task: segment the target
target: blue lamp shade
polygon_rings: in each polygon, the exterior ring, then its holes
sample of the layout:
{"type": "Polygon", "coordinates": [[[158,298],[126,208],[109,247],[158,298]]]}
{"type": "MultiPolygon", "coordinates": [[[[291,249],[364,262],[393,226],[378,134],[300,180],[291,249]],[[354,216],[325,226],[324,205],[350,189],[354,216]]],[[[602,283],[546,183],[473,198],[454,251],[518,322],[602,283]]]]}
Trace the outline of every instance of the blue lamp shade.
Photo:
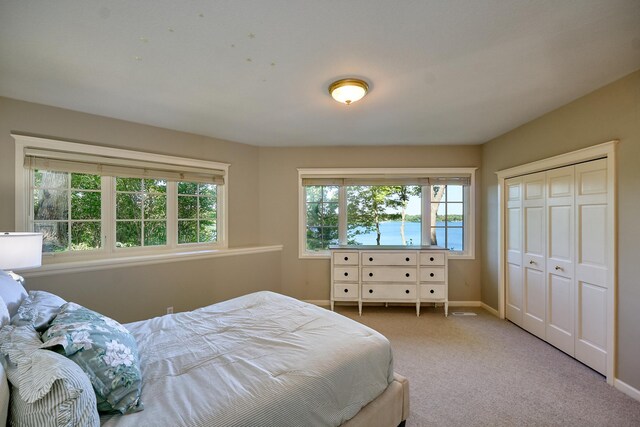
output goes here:
{"type": "Polygon", "coordinates": [[[11,232],[0,232],[0,270],[12,270],[32,268],[41,266],[42,256],[42,246],[43,236],[39,233],[11,232]]]}

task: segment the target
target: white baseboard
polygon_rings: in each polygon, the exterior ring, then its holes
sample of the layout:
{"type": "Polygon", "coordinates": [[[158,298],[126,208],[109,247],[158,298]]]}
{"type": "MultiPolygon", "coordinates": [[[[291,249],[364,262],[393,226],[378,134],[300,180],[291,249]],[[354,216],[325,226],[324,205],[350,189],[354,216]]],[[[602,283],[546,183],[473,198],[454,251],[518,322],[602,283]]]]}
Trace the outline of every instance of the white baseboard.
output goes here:
{"type": "Polygon", "coordinates": [[[492,314],[497,317],[499,317],[499,313],[498,310],[497,310],[492,307],[488,305],[483,302],[481,302],[481,307],[492,314]]]}
{"type": "Polygon", "coordinates": [[[449,301],[449,306],[452,307],[479,307],[481,306],[481,302],[479,301],[449,301]]]}
{"type": "Polygon", "coordinates": [[[637,389],[616,378],[614,380],[614,386],[615,388],[638,401],[640,401],[640,390],[637,389]]]}

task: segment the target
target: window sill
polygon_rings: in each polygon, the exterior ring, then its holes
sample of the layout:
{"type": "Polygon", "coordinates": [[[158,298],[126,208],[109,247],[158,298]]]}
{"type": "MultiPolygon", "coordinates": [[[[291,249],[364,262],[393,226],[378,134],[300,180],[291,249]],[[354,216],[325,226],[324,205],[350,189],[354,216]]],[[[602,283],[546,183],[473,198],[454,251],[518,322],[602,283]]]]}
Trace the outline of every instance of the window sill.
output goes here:
{"type": "Polygon", "coordinates": [[[27,278],[90,271],[102,270],[106,269],[154,264],[183,261],[189,261],[212,258],[241,255],[245,255],[269,252],[282,251],[283,245],[272,245],[270,246],[263,246],[217,249],[185,251],[159,254],[121,257],[76,261],[61,262],[44,264],[38,268],[19,271],[17,273],[27,278]]]}
{"type": "MultiPolygon", "coordinates": [[[[312,259],[320,260],[324,259],[328,260],[332,259],[331,258],[330,252],[326,252],[312,253],[307,253],[299,254],[298,259],[309,260],[314,260],[312,259]]],[[[475,254],[452,253],[450,252],[448,256],[448,260],[475,260],[475,254]]],[[[407,250],[417,250],[415,249],[407,248],[407,250]]]]}

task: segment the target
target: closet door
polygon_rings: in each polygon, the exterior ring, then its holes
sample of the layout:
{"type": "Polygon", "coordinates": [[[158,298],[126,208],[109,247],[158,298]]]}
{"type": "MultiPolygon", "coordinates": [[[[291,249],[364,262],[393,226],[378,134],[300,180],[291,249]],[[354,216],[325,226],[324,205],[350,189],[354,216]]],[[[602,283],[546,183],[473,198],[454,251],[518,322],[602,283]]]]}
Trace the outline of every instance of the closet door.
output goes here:
{"type": "Polygon", "coordinates": [[[523,197],[524,242],[523,267],[523,319],[522,326],[530,332],[544,339],[545,338],[546,304],[545,255],[545,238],[546,234],[545,219],[545,172],[523,176],[523,186],[524,192],[523,197]]]}
{"type": "Polygon", "coordinates": [[[546,262],[547,282],[547,313],[546,336],[547,341],[570,355],[574,355],[574,259],[574,165],[562,168],[556,169],[547,172],[546,180],[547,186],[547,258],[546,262]]]}
{"type": "Polygon", "coordinates": [[[523,255],[522,246],[522,178],[518,177],[509,179],[505,181],[505,192],[507,205],[505,217],[506,242],[505,240],[507,257],[506,264],[506,318],[522,328],[523,278],[522,259],[523,255]]]}
{"type": "Polygon", "coordinates": [[[576,330],[575,357],[594,369],[602,373],[606,373],[607,343],[607,296],[609,285],[607,281],[607,210],[607,177],[606,160],[602,159],[581,164],[575,166],[576,210],[576,263],[575,274],[577,290],[575,300],[576,313],[575,318],[576,330]]]}

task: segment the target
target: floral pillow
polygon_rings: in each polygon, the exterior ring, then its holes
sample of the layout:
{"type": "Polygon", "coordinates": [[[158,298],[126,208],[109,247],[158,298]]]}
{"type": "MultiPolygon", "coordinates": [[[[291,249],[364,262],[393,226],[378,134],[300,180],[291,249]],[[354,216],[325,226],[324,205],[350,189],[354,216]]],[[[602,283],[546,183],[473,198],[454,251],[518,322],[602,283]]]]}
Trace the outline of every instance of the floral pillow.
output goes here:
{"type": "Polygon", "coordinates": [[[78,364],[87,374],[93,386],[97,399],[98,410],[102,412],[118,411],[123,414],[139,411],[143,409],[140,399],[142,381],[136,341],[126,328],[114,320],[72,302],[63,305],[50,327],[42,334],[43,347],[52,347],[78,364]]]}
{"type": "Polygon", "coordinates": [[[49,324],[59,312],[61,307],[67,302],[58,296],[45,291],[29,291],[28,296],[23,300],[16,313],[11,319],[11,324],[18,326],[31,325],[38,331],[41,332],[48,328],[49,324]]]}

